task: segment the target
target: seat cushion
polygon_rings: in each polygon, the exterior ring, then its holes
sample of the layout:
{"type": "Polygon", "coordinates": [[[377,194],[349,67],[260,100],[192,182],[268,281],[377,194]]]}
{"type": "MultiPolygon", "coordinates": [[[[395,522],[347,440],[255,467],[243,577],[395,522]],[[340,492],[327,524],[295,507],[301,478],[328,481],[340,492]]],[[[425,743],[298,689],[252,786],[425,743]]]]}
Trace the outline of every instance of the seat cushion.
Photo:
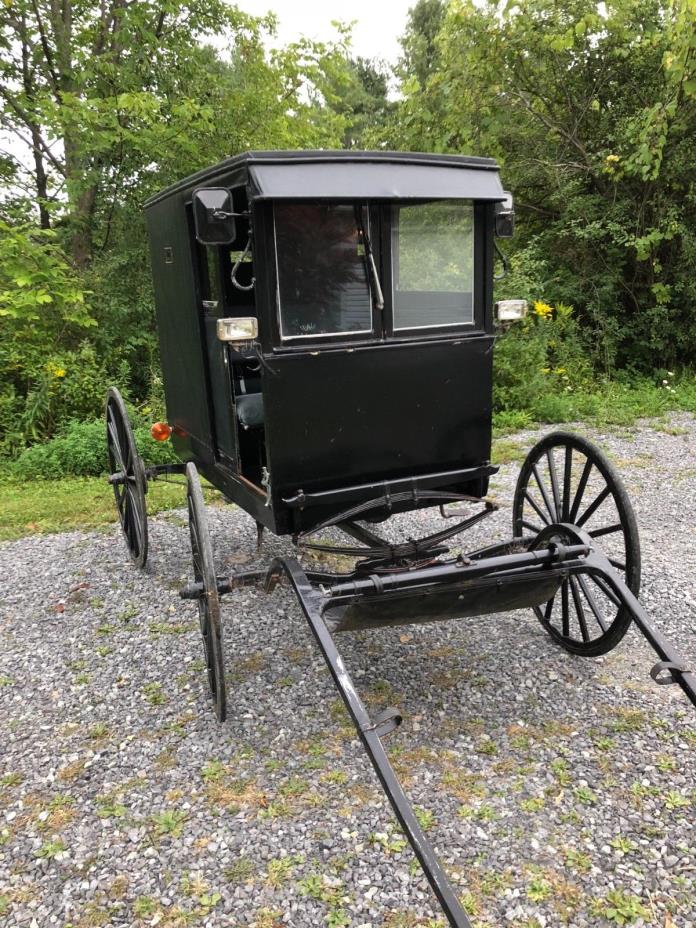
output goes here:
{"type": "Polygon", "coordinates": [[[236,398],[236,411],[237,417],[241,425],[245,428],[254,428],[263,426],[264,422],[263,397],[261,393],[242,394],[236,398]]]}

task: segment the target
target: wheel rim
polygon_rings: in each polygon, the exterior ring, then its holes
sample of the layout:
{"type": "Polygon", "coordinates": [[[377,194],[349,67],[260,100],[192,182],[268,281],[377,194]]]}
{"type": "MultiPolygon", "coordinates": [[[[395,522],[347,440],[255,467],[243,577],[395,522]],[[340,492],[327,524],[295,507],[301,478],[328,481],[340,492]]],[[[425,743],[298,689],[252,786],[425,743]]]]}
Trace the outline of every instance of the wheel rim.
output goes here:
{"type": "Polygon", "coordinates": [[[139,568],[146,564],[148,549],[147,514],[145,499],[147,484],[142,460],[138,454],[126,409],[119,391],[113,387],[107,395],[106,412],[107,445],[110,474],[120,479],[112,484],[116,506],[123,534],[131,557],[139,568]]]}
{"type": "MultiPolygon", "coordinates": [[[[640,548],[636,521],[631,504],[621,479],[605,455],[589,441],[573,434],[558,432],[545,437],[530,452],[520,472],[516,489],[513,511],[513,530],[516,537],[540,533],[548,541],[549,526],[563,522],[581,528],[597,541],[619,576],[637,596],[640,584],[640,548]]],[[[576,575],[563,580],[557,594],[543,606],[534,609],[537,618],[555,640],[570,652],[588,655],[604,654],[617,645],[631,623],[631,616],[602,578],[589,575],[576,575]]],[[[567,542],[559,528],[559,542],[567,542]]]]}
{"type": "Polygon", "coordinates": [[[198,599],[199,621],[203,641],[209,690],[216,716],[221,723],[226,719],[226,687],[224,677],[224,668],[220,604],[213,558],[213,554],[202,492],[195,464],[189,463],[186,468],[187,482],[187,497],[191,546],[195,582],[202,585],[202,594],[198,599]]]}

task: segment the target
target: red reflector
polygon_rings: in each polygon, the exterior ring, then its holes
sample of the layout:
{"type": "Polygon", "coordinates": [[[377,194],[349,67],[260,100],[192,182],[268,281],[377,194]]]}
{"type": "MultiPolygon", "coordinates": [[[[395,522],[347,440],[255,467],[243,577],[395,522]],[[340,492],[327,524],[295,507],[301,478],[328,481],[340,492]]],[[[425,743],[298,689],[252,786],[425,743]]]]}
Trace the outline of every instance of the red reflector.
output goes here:
{"type": "Polygon", "coordinates": [[[165,441],[169,439],[172,431],[171,427],[167,423],[161,422],[157,422],[152,425],[150,430],[152,438],[157,441],[165,441]]]}

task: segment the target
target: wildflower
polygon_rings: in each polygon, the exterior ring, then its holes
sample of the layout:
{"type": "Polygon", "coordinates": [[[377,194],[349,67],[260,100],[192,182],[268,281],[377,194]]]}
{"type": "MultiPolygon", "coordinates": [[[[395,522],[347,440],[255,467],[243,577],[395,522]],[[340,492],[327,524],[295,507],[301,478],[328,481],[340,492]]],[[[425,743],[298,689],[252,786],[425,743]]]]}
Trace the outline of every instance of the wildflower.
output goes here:
{"type": "Polygon", "coordinates": [[[534,304],[534,312],[538,315],[542,317],[549,317],[553,312],[553,307],[547,304],[537,300],[534,304]]]}
{"type": "Polygon", "coordinates": [[[616,163],[620,161],[620,157],[614,154],[610,154],[606,156],[606,162],[611,163],[616,163]]]}
{"type": "Polygon", "coordinates": [[[53,373],[56,378],[61,378],[65,377],[66,373],[65,369],[61,367],[58,367],[54,368],[53,373]]]}

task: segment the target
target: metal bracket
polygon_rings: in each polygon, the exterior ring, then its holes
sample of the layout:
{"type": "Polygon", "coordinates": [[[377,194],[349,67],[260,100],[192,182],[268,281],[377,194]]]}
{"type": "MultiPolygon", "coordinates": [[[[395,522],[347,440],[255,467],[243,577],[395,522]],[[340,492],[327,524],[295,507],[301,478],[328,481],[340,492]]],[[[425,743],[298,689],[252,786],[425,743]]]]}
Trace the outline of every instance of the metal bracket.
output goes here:
{"type": "Polygon", "coordinates": [[[400,726],[403,720],[403,716],[397,709],[390,707],[379,714],[369,725],[360,727],[362,732],[374,731],[380,739],[394,731],[400,726]]]}
{"type": "Polygon", "coordinates": [[[659,685],[669,685],[679,683],[678,675],[689,672],[687,667],[682,664],[672,661],[667,660],[661,661],[654,665],[650,671],[651,678],[659,685]]]}

